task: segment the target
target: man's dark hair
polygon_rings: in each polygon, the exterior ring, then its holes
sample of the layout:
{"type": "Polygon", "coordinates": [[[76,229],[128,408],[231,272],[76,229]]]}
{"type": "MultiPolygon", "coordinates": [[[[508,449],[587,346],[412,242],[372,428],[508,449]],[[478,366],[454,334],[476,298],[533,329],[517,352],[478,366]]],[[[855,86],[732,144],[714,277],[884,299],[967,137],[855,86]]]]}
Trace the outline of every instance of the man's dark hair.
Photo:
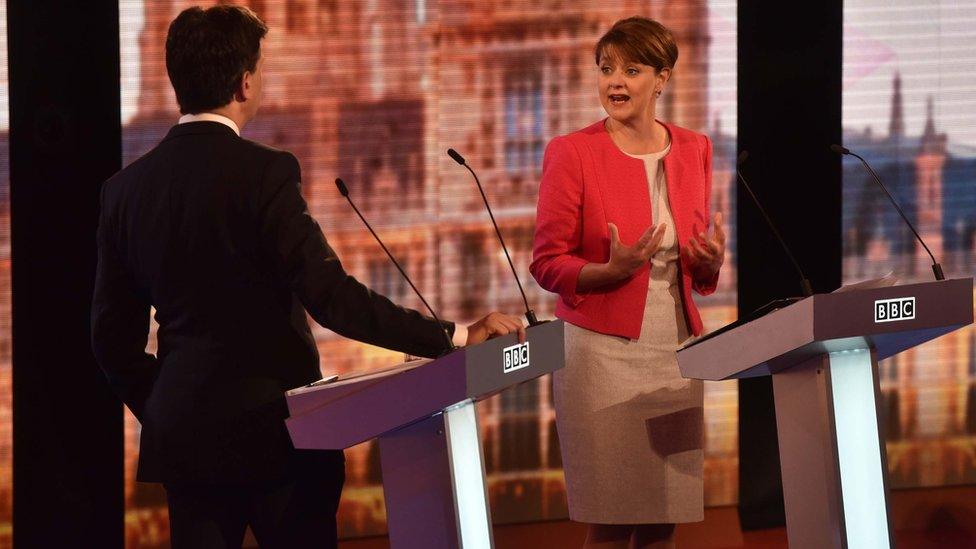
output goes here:
{"type": "Polygon", "coordinates": [[[254,71],[260,56],[260,43],[269,29],[252,10],[242,6],[218,5],[205,10],[199,7],[187,8],[170,24],[166,42],[166,63],[168,75],[176,94],[177,101],[183,114],[195,114],[227,105],[231,101],[244,73],[254,71]]]}

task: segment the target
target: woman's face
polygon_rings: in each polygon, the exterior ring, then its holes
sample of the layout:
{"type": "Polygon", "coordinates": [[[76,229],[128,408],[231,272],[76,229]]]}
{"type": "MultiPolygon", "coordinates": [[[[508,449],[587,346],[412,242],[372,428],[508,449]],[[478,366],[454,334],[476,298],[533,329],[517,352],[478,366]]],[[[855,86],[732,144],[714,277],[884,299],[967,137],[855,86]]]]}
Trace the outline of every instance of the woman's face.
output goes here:
{"type": "Polygon", "coordinates": [[[669,69],[657,71],[654,67],[631,61],[624,61],[618,57],[602,56],[599,66],[598,90],[602,106],[610,117],[618,122],[631,122],[647,115],[653,116],[657,90],[662,89],[670,73],[669,69]]]}

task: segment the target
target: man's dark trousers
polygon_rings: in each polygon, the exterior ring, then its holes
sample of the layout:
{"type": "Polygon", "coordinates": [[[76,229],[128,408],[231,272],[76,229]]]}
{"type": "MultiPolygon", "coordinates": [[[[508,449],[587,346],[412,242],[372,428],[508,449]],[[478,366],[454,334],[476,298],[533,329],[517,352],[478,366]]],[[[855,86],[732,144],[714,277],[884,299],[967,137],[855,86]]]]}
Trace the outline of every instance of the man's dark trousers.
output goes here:
{"type": "Polygon", "coordinates": [[[278,482],[254,485],[249,484],[220,486],[192,484],[166,484],[171,530],[171,544],[174,549],[240,548],[245,534],[245,528],[249,525],[260,547],[273,549],[284,548],[335,548],[337,536],[336,513],[344,477],[343,452],[298,450],[293,453],[293,463],[284,479],[278,482]]]}

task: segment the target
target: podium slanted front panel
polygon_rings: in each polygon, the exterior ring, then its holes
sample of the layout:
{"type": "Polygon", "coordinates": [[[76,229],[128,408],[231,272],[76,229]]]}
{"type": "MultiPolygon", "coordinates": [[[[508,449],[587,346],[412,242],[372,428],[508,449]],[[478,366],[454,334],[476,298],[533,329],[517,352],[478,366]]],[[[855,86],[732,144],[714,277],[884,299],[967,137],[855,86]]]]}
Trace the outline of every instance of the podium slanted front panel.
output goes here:
{"type": "Polygon", "coordinates": [[[967,278],[821,295],[815,296],[815,341],[824,342],[854,339],[846,345],[836,344],[828,345],[831,351],[871,348],[875,349],[877,361],[884,359],[973,323],[973,278],[967,278]]]}
{"type": "Polygon", "coordinates": [[[468,350],[466,360],[468,398],[478,401],[493,395],[509,387],[531,380],[560,368],[565,363],[564,334],[564,321],[554,321],[531,328],[531,335],[524,344],[519,344],[516,338],[512,335],[488,341],[468,350]]]}

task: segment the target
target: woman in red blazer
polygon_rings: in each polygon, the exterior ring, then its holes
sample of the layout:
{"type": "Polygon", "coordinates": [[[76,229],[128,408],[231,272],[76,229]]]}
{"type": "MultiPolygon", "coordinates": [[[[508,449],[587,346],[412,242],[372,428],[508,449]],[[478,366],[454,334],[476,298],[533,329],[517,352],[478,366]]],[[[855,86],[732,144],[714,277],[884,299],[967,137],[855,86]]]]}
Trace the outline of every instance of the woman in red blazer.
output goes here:
{"type": "Polygon", "coordinates": [[[540,188],[531,273],[542,287],[559,295],[555,315],[567,322],[566,366],[554,375],[554,396],[571,519],[589,524],[587,547],[638,547],[673,543],[674,523],[702,520],[702,383],[680,378],[675,351],[686,338],[702,333],[702,322],[692,297],[692,289],[705,296],[715,290],[726,247],[720,214],[716,214],[713,233],[709,234],[712,148],[708,137],[655,119],[656,101],[666,87],[678,55],[671,32],[651,19],[635,17],[617,22],[597,43],[598,93],[609,118],[551,141],[546,151],[540,188]]]}

